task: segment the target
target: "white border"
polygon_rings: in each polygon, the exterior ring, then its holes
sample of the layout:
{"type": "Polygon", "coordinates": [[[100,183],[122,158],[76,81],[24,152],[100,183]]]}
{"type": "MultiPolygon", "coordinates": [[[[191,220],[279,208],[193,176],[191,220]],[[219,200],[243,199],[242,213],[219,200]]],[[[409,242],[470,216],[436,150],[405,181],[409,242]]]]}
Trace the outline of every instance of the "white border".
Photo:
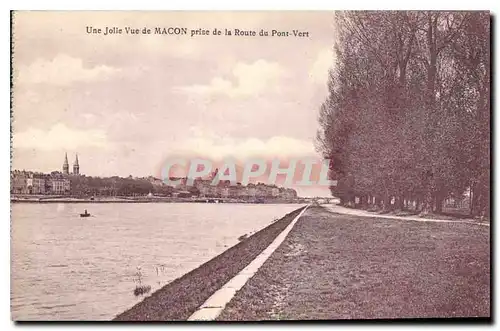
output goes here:
{"type": "Polygon", "coordinates": [[[335,10],[397,10],[451,10],[486,10],[494,7],[498,8],[494,1],[481,0],[471,1],[448,1],[420,0],[416,2],[408,2],[381,0],[377,1],[360,0],[338,1],[310,0],[304,1],[282,0],[256,0],[245,2],[214,0],[210,1],[194,0],[186,0],[179,3],[146,0],[140,1],[124,1],[107,3],[97,0],[87,0],[79,2],[56,1],[52,0],[43,2],[28,0],[20,0],[13,2],[9,9],[24,10],[335,10]]]}
{"type": "MultiPolygon", "coordinates": [[[[205,1],[184,0],[173,5],[173,2],[143,0],[139,1],[121,1],[114,3],[105,3],[101,0],[86,0],[79,2],[73,2],[58,0],[35,1],[19,0],[17,1],[1,1],[1,7],[2,45],[5,49],[1,52],[2,60],[2,99],[2,113],[0,117],[0,130],[4,137],[0,141],[1,158],[0,163],[0,221],[2,225],[3,246],[0,252],[0,260],[2,268],[0,284],[0,325],[2,330],[11,330],[15,327],[10,320],[10,225],[9,180],[8,173],[10,169],[10,141],[6,139],[10,129],[10,119],[9,106],[10,96],[9,92],[10,86],[6,78],[10,75],[10,70],[7,66],[10,54],[10,9],[23,10],[77,10],[170,10],[286,10],[301,10],[384,9],[443,9],[466,10],[491,10],[493,14],[499,14],[499,1],[476,0],[472,1],[446,1],[424,0],[409,2],[382,0],[377,1],[359,0],[340,1],[310,0],[303,1],[285,0],[278,1],[260,0],[254,0],[250,2],[243,2],[215,0],[205,1]]],[[[31,326],[33,330],[42,328],[47,329],[56,329],[55,325],[31,326]]],[[[494,33],[496,42],[498,37],[498,17],[496,17],[494,33]]],[[[71,330],[80,327],[76,325],[64,325],[63,328],[71,330]]],[[[104,329],[104,325],[89,325],[94,329],[104,329]]],[[[127,326],[135,329],[147,327],[134,324],[127,326]]],[[[498,318],[498,304],[494,304],[495,312],[491,312],[498,318]]],[[[418,325],[404,327],[410,329],[421,329],[418,325]]],[[[374,327],[386,329],[390,325],[379,325],[374,327]]],[[[474,329],[479,327],[467,325],[462,328],[474,329]]],[[[500,206],[497,202],[496,197],[493,205],[500,206]]],[[[342,329],[346,327],[338,325],[334,327],[342,329]]],[[[455,328],[459,325],[451,325],[447,327],[455,328]]],[[[498,219],[496,211],[493,219],[498,219]]],[[[494,63],[498,63],[496,55],[494,63]]],[[[498,254],[493,262],[497,262],[498,254]]],[[[354,328],[364,328],[364,326],[358,326],[354,328]]],[[[399,329],[401,325],[393,326],[399,329]]],[[[494,124],[493,132],[497,129],[494,124]]],[[[297,325],[298,329],[304,325],[297,325]]],[[[492,78],[496,80],[494,73],[492,78]]],[[[267,325],[257,325],[261,327],[267,325]]]]}

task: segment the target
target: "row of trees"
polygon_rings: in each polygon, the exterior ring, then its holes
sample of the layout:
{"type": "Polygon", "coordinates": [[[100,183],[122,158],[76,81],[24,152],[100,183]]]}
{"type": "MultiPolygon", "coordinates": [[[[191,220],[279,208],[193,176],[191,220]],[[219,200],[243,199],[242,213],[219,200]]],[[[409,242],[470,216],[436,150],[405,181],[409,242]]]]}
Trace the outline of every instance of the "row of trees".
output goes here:
{"type": "Polygon", "coordinates": [[[441,212],[444,199],[451,197],[460,198],[470,189],[472,195],[471,213],[475,215],[489,214],[490,204],[490,17],[488,12],[380,12],[336,12],[335,17],[336,28],[335,65],[330,73],[329,95],[320,110],[317,146],[324,157],[332,160],[330,178],[338,180],[338,185],[331,188],[333,195],[338,196],[344,204],[358,196],[362,203],[375,203],[386,208],[404,209],[405,203],[412,202],[424,213],[441,212]]]}

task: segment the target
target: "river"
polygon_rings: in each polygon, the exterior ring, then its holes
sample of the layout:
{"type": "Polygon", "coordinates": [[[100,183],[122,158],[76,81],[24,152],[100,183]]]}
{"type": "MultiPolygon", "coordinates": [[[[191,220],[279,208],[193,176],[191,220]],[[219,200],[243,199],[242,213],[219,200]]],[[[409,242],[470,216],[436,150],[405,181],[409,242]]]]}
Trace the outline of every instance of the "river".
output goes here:
{"type": "Polygon", "coordinates": [[[43,204],[17,203],[12,205],[11,240],[11,311],[13,320],[108,320],[143,299],[133,294],[136,284],[150,285],[152,292],[186,273],[238,243],[238,236],[262,229],[277,219],[300,207],[292,204],[216,204],[194,203],[144,203],[118,204],[51,203],[43,204]],[[85,208],[91,213],[92,217],[80,218],[78,213],[83,213],[85,208]]]}

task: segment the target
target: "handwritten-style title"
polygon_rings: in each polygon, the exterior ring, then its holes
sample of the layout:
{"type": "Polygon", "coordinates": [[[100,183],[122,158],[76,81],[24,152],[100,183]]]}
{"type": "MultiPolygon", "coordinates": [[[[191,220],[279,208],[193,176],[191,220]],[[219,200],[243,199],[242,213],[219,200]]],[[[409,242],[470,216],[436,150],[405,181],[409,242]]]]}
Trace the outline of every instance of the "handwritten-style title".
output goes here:
{"type": "Polygon", "coordinates": [[[250,30],[240,29],[231,29],[225,28],[221,29],[217,28],[209,29],[204,28],[190,29],[183,27],[149,27],[145,26],[140,28],[127,26],[123,27],[113,26],[100,27],[86,26],[86,33],[89,35],[101,35],[105,36],[114,35],[143,35],[186,36],[194,37],[205,36],[218,36],[251,37],[289,37],[306,38],[310,37],[309,32],[307,31],[296,29],[288,30],[268,29],[250,30]]]}

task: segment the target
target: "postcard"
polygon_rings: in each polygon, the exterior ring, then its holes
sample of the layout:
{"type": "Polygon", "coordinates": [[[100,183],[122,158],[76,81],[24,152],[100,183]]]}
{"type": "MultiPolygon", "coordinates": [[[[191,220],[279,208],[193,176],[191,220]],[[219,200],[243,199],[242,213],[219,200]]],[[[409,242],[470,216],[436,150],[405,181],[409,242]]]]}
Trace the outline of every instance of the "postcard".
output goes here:
{"type": "Polygon", "coordinates": [[[211,321],[326,320],[331,321],[444,319],[467,318],[491,322],[490,244],[491,175],[490,12],[478,11],[12,11],[11,62],[11,318],[15,321],[211,321]]]}

